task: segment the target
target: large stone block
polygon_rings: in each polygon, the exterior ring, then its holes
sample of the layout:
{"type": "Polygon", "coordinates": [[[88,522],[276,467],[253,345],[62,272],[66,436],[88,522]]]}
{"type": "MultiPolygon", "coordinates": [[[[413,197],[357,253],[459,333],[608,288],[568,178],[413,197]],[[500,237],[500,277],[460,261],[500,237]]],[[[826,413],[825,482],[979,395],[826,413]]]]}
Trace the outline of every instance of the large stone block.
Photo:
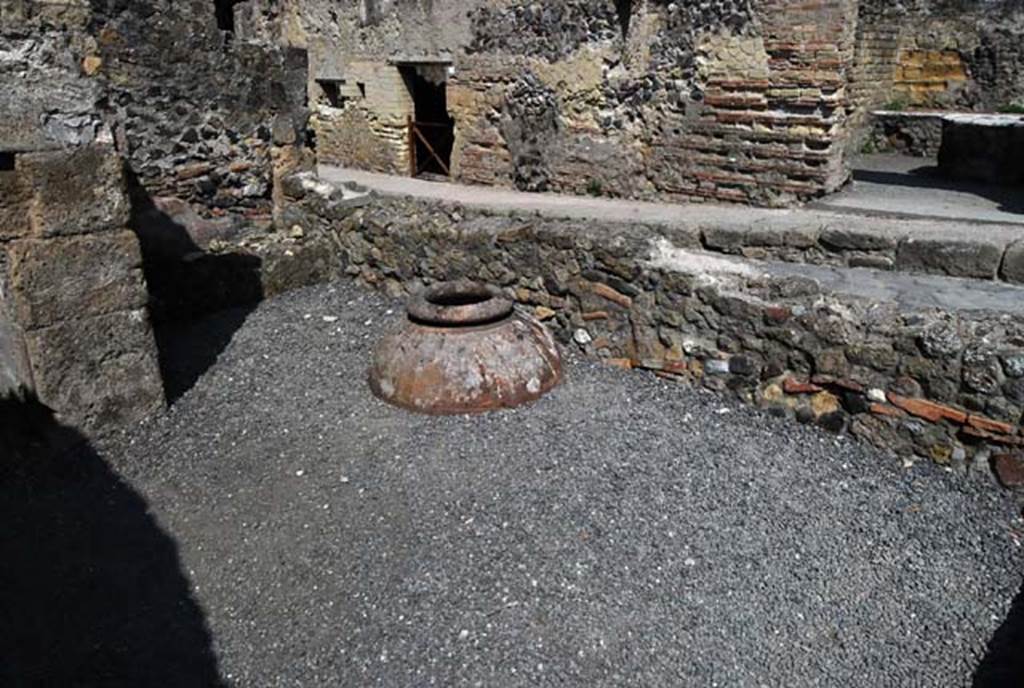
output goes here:
{"type": "Polygon", "coordinates": [[[6,157],[0,152],[0,242],[25,235],[29,231],[30,223],[28,215],[29,203],[31,196],[29,189],[21,183],[20,178],[12,166],[17,157],[8,153],[6,157]]]}
{"type": "Polygon", "coordinates": [[[1024,184],[1024,173],[1020,161],[1024,153],[1024,119],[1014,115],[990,115],[986,116],[952,115],[944,119],[942,142],[938,157],[939,168],[945,176],[954,179],[974,180],[1006,186],[1024,184]]]}
{"type": "Polygon", "coordinates": [[[148,299],[141,267],[142,260],[137,239],[131,231],[116,232],[46,239],[25,238],[11,242],[7,247],[7,273],[12,311],[21,326],[27,329],[45,327],[60,321],[142,308],[148,299]]]}
{"type": "Polygon", "coordinates": [[[1004,246],[996,242],[981,239],[973,240],[933,239],[908,239],[900,245],[897,256],[897,267],[901,270],[946,274],[951,276],[988,279],[993,279],[996,275],[1003,257],[1004,246]]]}
{"type": "Polygon", "coordinates": [[[140,309],[74,320],[26,333],[25,338],[36,392],[41,402],[53,409],[66,421],[88,432],[142,419],[163,407],[164,398],[153,336],[145,310],[140,309]]]}
{"type": "Polygon", "coordinates": [[[1009,247],[1004,257],[1001,273],[1003,278],[1008,281],[1019,284],[1024,284],[1024,240],[1009,247]]]}
{"type": "Polygon", "coordinates": [[[18,156],[16,171],[23,185],[29,187],[32,196],[30,211],[32,233],[37,236],[51,236],[90,233],[121,229],[128,225],[130,206],[127,196],[122,161],[113,149],[102,145],[93,145],[67,150],[28,153],[18,156]]]}

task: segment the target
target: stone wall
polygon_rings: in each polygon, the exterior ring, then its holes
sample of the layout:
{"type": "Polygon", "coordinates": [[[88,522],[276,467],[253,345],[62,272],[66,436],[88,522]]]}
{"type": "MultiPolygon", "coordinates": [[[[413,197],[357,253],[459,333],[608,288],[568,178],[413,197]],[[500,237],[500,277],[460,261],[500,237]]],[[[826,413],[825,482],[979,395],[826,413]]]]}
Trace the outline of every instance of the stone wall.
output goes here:
{"type": "Polygon", "coordinates": [[[889,105],[993,111],[1015,105],[1024,105],[1024,1],[1012,0],[860,0],[855,78],[858,103],[868,109],[889,105]]]}
{"type": "Polygon", "coordinates": [[[289,185],[294,202],[287,215],[308,237],[327,236],[338,249],[339,268],[355,279],[397,296],[431,281],[470,277],[498,284],[522,306],[550,324],[563,342],[621,367],[646,369],[673,380],[701,385],[834,432],[848,432],[911,460],[922,458],[965,471],[989,472],[989,460],[1012,461],[1024,443],[1020,426],[1024,409],[1024,331],[1019,317],[990,310],[956,310],[835,289],[820,278],[733,263],[700,251],[700,244],[663,228],[546,220],[523,216],[497,215],[456,206],[401,200],[381,201],[354,211],[327,213],[332,203],[311,184],[289,185]]]}
{"type": "Polygon", "coordinates": [[[815,0],[797,5],[769,0],[721,0],[698,4],[655,1],[562,0],[543,4],[511,1],[387,3],[366,19],[355,3],[334,5],[334,20],[325,28],[323,3],[307,0],[304,42],[311,47],[313,78],[344,80],[342,108],[319,104],[315,125],[322,159],[387,172],[408,169],[405,122],[413,109],[392,61],[449,60],[453,71],[448,83],[449,108],[457,131],[451,171],[458,181],[587,194],[666,200],[723,200],[779,205],[833,191],[848,178],[843,161],[847,135],[846,73],[852,64],[857,0],[815,0]]]}
{"type": "Polygon", "coordinates": [[[13,168],[0,171],[0,335],[0,395],[28,389],[67,422],[88,433],[143,418],[163,406],[164,398],[153,337],[146,308],[147,293],[138,241],[128,228],[129,206],[121,159],[107,140],[73,148],[15,154],[13,168]]]}
{"type": "Polygon", "coordinates": [[[917,157],[937,158],[942,143],[943,125],[943,114],[939,112],[895,112],[877,111],[870,114],[870,124],[863,150],[869,153],[895,153],[917,157]]]}
{"type": "Polygon", "coordinates": [[[359,106],[334,107],[321,101],[311,125],[317,133],[318,162],[399,174],[408,174],[410,169],[410,152],[408,122],[414,113],[412,98],[399,71],[395,66],[371,60],[351,60],[344,71],[346,83],[339,85],[341,98],[354,100],[359,106]]]}
{"type": "Polygon", "coordinates": [[[147,310],[147,292],[138,240],[129,228],[130,207],[123,164],[99,107],[105,91],[91,73],[94,63],[87,58],[94,44],[87,31],[92,7],[82,1],[48,2],[1,0],[0,11],[0,80],[5,85],[0,95],[0,395],[30,393],[59,414],[61,420],[89,433],[145,417],[162,406],[164,398],[147,310]]]}
{"type": "MultiPolygon", "coordinates": [[[[188,202],[203,214],[269,214],[275,171],[299,165],[305,143],[308,113],[305,106],[308,67],[304,50],[281,48],[263,41],[251,22],[238,21],[239,32],[231,35],[218,27],[212,0],[135,0],[131,2],[92,0],[93,12],[89,26],[92,48],[83,60],[103,90],[100,112],[114,125],[119,145],[140,183],[153,197],[174,197],[188,202]]],[[[234,8],[241,18],[254,10],[248,2],[234,8]]]]}
{"type": "MultiPolygon", "coordinates": [[[[197,273],[161,273],[161,251],[174,244],[177,260],[224,233],[269,226],[279,178],[312,164],[306,145],[305,85],[308,68],[303,51],[278,47],[276,4],[259,0],[236,3],[235,31],[218,24],[214,3],[197,0],[0,0],[0,231],[0,394],[27,390],[76,428],[91,433],[144,417],[165,403],[150,320],[150,305],[165,315],[176,302],[219,302],[208,282],[191,281],[197,273]],[[144,273],[154,276],[158,300],[154,305],[144,273]]],[[[237,277],[218,261],[216,280],[237,277]]],[[[262,297],[258,272],[249,298],[262,297]]]]}

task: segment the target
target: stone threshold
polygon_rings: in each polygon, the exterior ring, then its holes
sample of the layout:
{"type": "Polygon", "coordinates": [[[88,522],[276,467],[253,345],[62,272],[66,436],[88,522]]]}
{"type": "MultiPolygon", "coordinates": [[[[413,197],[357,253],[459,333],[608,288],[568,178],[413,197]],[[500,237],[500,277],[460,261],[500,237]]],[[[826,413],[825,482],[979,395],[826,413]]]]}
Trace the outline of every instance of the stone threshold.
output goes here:
{"type": "Polygon", "coordinates": [[[883,214],[843,213],[810,208],[771,209],[705,204],[674,204],[521,192],[512,190],[433,182],[333,167],[321,167],[320,174],[323,181],[369,189],[380,196],[455,203],[478,210],[554,219],[628,223],[662,228],[677,245],[748,258],[837,267],[867,267],[896,272],[941,275],[1024,284],[1024,225],[998,224],[924,218],[911,219],[883,214]]]}

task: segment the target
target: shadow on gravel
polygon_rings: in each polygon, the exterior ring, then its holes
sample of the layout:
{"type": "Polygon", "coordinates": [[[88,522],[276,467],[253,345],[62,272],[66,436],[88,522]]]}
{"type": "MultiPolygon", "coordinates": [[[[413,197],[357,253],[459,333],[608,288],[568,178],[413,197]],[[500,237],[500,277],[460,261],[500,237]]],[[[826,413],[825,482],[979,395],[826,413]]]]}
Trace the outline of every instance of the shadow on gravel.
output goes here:
{"type": "Polygon", "coordinates": [[[35,686],[216,687],[222,685],[203,612],[191,594],[173,539],[163,532],[149,512],[146,501],[110,469],[80,434],[57,423],[49,409],[27,395],[0,397],[0,685],[7,687],[35,686]]]}
{"type": "Polygon", "coordinates": [[[227,347],[236,331],[241,327],[249,313],[256,307],[252,306],[235,308],[202,317],[195,321],[158,323],[154,329],[165,393],[168,403],[173,403],[194,386],[198,380],[216,361],[221,352],[227,347]]]}
{"type": "Polygon", "coordinates": [[[1008,616],[997,630],[989,644],[988,651],[974,675],[973,688],[1019,688],[1024,685],[1024,585],[1022,585],[1012,605],[1008,616]]]}
{"type": "Polygon", "coordinates": [[[131,226],[140,244],[160,365],[168,402],[172,403],[193,386],[196,381],[216,360],[246,316],[264,297],[260,257],[251,254],[210,250],[216,240],[229,242],[241,232],[242,219],[229,217],[214,219],[200,217],[188,203],[176,198],[152,198],[131,172],[127,170],[132,209],[131,226]],[[205,332],[201,331],[204,324],[211,328],[205,332]]]}
{"type": "Polygon", "coordinates": [[[1002,186],[950,179],[942,175],[938,167],[934,165],[924,165],[906,172],[892,172],[857,169],[853,171],[853,180],[883,185],[925,189],[933,189],[969,193],[992,201],[999,204],[999,211],[1024,215],[1024,196],[1018,187],[1002,186]]]}

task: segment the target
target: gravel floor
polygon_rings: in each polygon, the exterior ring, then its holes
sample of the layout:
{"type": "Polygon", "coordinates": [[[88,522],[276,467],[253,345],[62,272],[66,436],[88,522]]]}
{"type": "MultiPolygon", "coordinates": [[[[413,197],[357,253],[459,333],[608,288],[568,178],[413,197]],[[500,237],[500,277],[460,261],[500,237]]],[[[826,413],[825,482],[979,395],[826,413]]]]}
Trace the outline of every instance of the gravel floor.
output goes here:
{"type": "MultiPolygon", "coordinates": [[[[908,469],[859,445],[724,402],[715,396],[643,375],[571,360],[564,385],[532,407],[479,417],[430,418],[410,415],[374,400],[363,381],[371,345],[400,312],[394,303],[343,285],[299,291],[264,304],[250,315],[216,363],[168,413],[98,448],[103,496],[112,480],[126,509],[81,505],[72,509],[123,558],[146,561],[105,572],[117,581],[94,583],[110,601],[99,626],[115,637],[107,675],[115,675],[120,656],[134,652],[134,685],[200,685],[217,681],[236,686],[911,686],[1022,685],[996,682],[1002,659],[985,645],[1021,622],[1007,616],[1022,579],[1021,524],[1012,500],[986,484],[958,479],[930,465],[908,469]],[[122,540],[125,511],[149,534],[122,540]],[[159,601],[124,603],[154,585],[164,590],[159,601]],[[145,672],[164,671],[161,680],[148,683],[145,672]]],[[[79,678],[97,670],[83,654],[79,678]]]]}

